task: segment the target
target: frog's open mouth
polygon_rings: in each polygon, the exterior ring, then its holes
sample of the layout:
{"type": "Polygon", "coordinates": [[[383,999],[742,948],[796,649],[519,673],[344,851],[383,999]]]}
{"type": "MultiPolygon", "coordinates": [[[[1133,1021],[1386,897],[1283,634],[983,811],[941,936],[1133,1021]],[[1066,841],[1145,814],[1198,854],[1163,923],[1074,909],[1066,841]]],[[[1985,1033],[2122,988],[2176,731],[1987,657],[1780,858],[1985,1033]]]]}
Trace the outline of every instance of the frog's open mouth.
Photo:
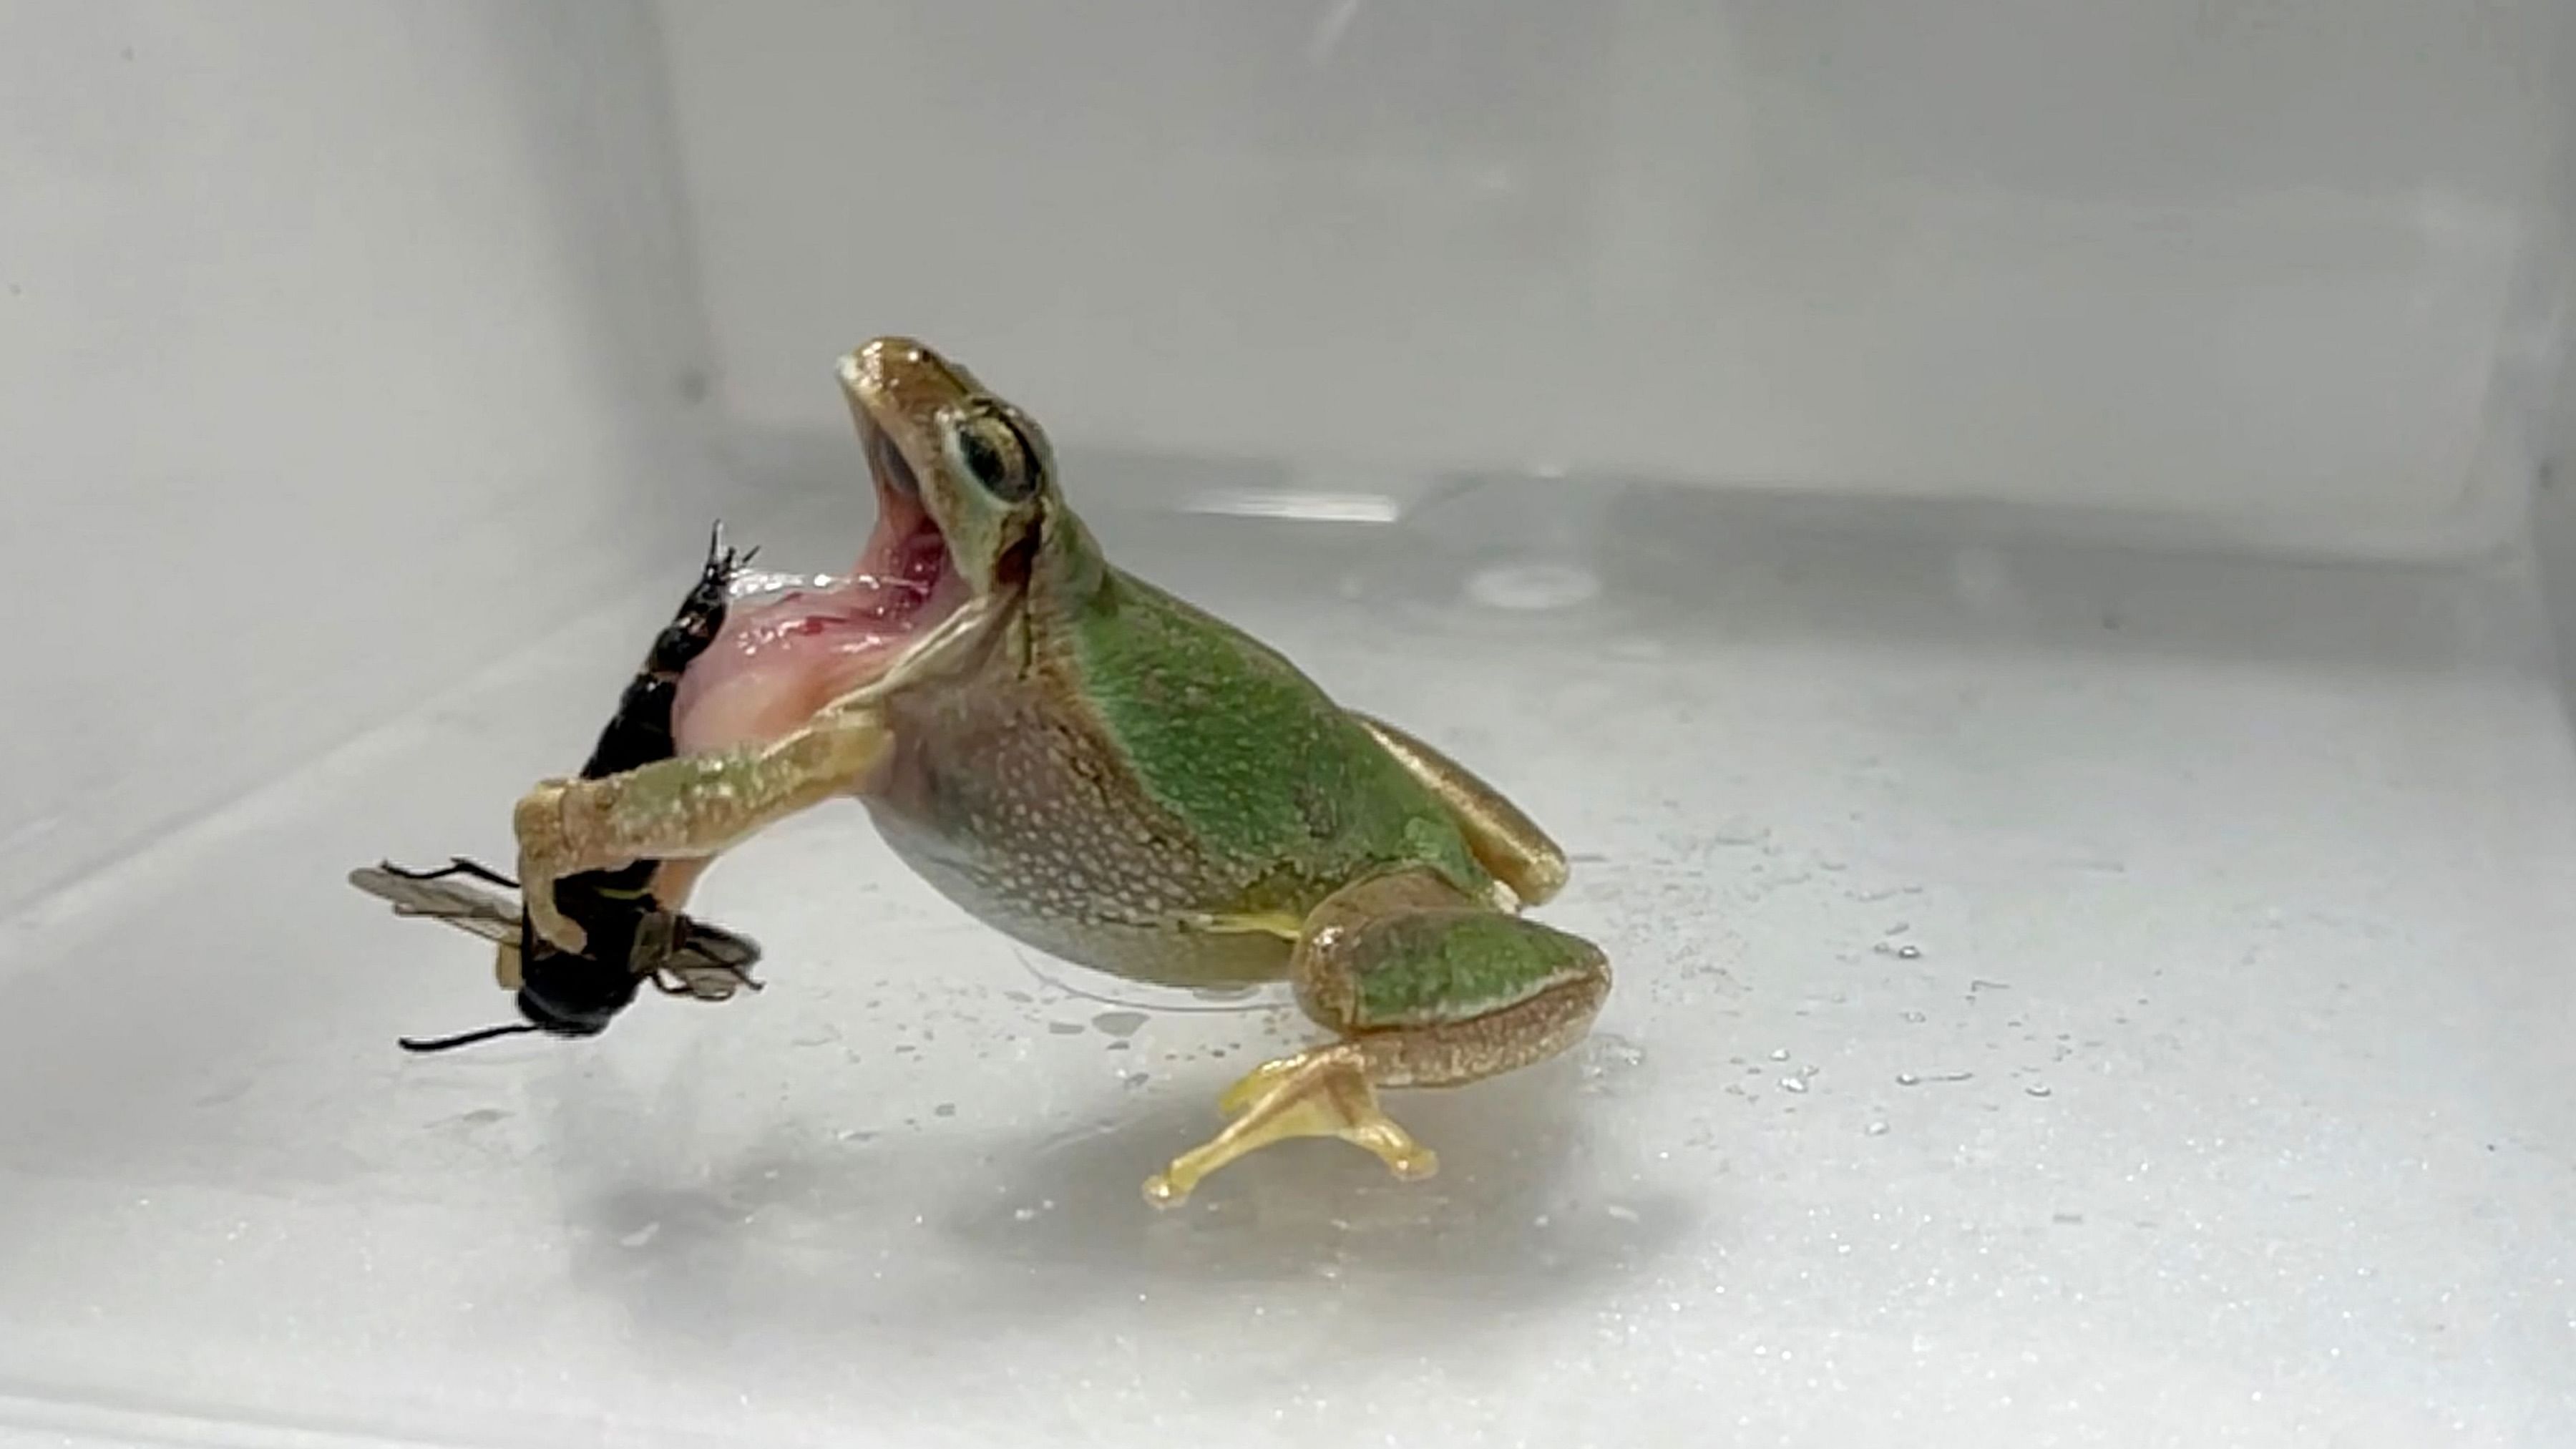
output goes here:
{"type": "Polygon", "coordinates": [[[911,634],[953,612],[964,600],[966,592],[956,572],[946,540],[922,500],[919,482],[911,464],[883,430],[871,420],[862,427],[862,440],[878,502],[878,517],[849,584],[868,594],[868,610],[877,623],[898,625],[911,634]]]}
{"type": "Polygon", "coordinates": [[[871,423],[861,429],[878,504],[876,523],[850,577],[782,580],[734,600],[721,637],[683,674],[675,701],[674,734],[680,752],[692,753],[779,738],[831,700],[884,675],[914,641],[965,604],[971,591],[954,566],[946,541],[922,500],[917,475],[891,439],[871,423]]]}

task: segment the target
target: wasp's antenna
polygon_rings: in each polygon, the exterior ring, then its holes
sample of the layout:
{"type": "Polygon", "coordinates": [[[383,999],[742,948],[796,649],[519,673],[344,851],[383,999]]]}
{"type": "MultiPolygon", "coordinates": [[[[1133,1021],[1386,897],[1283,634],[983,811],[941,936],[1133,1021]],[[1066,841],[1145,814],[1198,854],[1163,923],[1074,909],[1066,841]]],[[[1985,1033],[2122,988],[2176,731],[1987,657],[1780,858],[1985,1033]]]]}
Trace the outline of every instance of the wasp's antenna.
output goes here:
{"type": "Polygon", "coordinates": [[[746,549],[737,551],[725,546],[724,522],[719,517],[712,524],[708,548],[708,558],[711,564],[720,566],[726,574],[737,573],[747,568],[759,554],[761,546],[756,544],[746,549]]]}
{"type": "Polygon", "coordinates": [[[398,1038],[398,1045],[407,1051],[420,1054],[442,1052],[504,1036],[539,1032],[541,1028],[531,1023],[517,1022],[464,1032],[446,1037],[430,1039],[398,1038]]]}

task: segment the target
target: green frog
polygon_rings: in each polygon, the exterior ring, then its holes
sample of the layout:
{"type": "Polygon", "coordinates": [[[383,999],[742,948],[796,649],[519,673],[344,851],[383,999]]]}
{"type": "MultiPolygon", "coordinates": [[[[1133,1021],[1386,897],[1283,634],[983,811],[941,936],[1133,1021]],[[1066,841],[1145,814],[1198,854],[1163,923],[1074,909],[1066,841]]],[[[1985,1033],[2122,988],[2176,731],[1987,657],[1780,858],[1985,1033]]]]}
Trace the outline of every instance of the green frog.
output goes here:
{"type": "Polygon", "coordinates": [[[840,796],[861,800],[894,853],[941,894],[1001,932],[1063,960],[1133,980],[1201,988],[1283,980],[1330,1040],[1255,1068],[1221,1095],[1222,1129],[1145,1182],[1148,1200],[1171,1206],[1221,1166],[1283,1138],[1336,1136],[1375,1154],[1401,1179],[1430,1176],[1437,1159],[1381,1109],[1379,1089],[1462,1085],[1550,1058],[1584,1036],[1611,986],[1606,955],[1591,942],[1524,916],[1568,880],[1567,856],[1524,812],[1465,767],[1399,727],[1342,706],[1275,649],[1109,562],[1061,492],[1053,449],[1037,420],[919,341],[886,336],[842,358],[838,369],[877,495],[877,524],[851,578],[793,581],[746,595],[678,686],[674,757],[599,778],[542,780],[514,809],[520,873],[533,927],[562,950],[581,950],[583,931],[557,908],[552,887],[564,877],[654,860],[658,902],[676,911],[706,864],[771,824],[840,796]]]}

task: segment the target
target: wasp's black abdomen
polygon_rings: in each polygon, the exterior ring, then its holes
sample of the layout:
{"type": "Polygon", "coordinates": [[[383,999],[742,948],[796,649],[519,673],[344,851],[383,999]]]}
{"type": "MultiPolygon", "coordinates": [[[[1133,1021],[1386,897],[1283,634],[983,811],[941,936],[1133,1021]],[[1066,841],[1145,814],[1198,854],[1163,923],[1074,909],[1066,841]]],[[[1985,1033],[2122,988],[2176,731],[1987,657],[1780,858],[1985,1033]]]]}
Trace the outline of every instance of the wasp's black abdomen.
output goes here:
{"type": "MultiPolygon", "coordinates": [[[[522,917],[522,1015],[546,1031],[563,1035],[594,1035],[634,999],[641,981],[632,961],[637,932],[656,905],[649,888],[660,861],[647,859],[615,869],[566,876],[552,886],[558,910],[582,928],[586,939],[582,953],[566,953],[540,938],[522,917]]],[[[720,528],[712,538],[702,574],[670,622],[657,636],[581,771],[582,778],[603,778],[671,758],[675,751],[673,717],[678,684],[685,669],[711,646],[723,628],[732,577],[749,558],[724,547],[720,528]]]]}
{"type": "Polygon", "coordinates": [[[624,689],[618,708],[602,731],[580,775],[597,779],[670,758],[674,752],[673,717],[678,684],[685,669],[709,648],[723,629],[731,580],[747,558],[722,547],[720,532],[712,542],[701,576],[670,623],[656,637],[643,664],[624,689]]]}

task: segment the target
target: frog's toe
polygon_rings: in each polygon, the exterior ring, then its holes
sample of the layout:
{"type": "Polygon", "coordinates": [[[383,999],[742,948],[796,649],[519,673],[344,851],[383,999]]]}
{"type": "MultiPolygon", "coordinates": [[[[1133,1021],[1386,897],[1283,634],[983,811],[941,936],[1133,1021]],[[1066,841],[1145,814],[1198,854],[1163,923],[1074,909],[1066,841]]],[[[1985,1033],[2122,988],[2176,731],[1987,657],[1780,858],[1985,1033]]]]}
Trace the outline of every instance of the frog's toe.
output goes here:
{"type": "Polygon", "coordinates": [[[1400,1179],[1417,1180],[1434,1175],[1438,1158],[1383,1112],[1367,1074],[1363,1054],[1351,1043],[1340,1043],[1261,1065],[1229,1088],[1219,1100],[1235,1119],[1207,1143],[1182,1155],[1144,1184],[1145,1197],[1163,1208],[1181,1203],[1205,1177],[1237,1159],[1274,1143],[1298,1137],[1337,1137],[1376,1154],[1400,1179]]]}
{"type": "Polygon", "coordinates": [[[578,954],[586,944],[585,932],[557,909],[552,885],[572,869],[572,850],[564,828],[563,803],[570,782],[550,778],[537,784],[518,801],[514,809],[514,830],[518,843],[518,876],[527,913],[539,936],[565,951],[578,954]]]}

